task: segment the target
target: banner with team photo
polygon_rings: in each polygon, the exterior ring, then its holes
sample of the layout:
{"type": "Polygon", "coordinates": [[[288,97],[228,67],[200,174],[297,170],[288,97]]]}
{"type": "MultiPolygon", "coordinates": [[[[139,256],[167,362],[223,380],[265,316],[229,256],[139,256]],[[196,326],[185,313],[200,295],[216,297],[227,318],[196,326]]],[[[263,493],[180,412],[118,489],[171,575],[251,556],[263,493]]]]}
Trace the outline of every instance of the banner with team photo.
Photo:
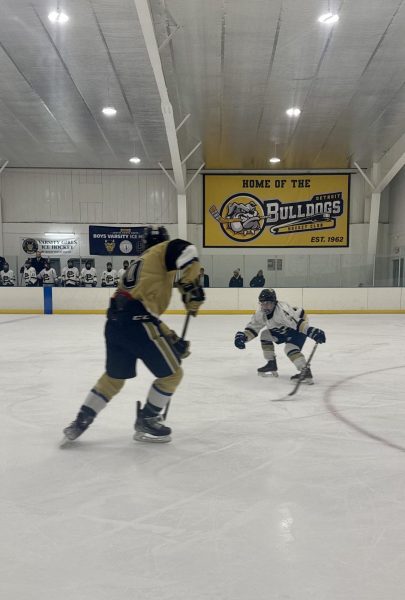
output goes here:
{"type": "Polygon", "coordinates": [[[130,255],[132,256],[141,254],[143,249],[142,239],[144,231],[144,227],[123,227],[101,226],[89,226],[89,249],[91,255],[130,255]]]}
{"type": "Polygon", "coordinates": [[[265,175],[204,175],[204,209],[203,248],[240,248],[244,247],[263,248],[327,248],[349,247],[349,220],[350,180],[348,174],[333,174],[265,175]]]}

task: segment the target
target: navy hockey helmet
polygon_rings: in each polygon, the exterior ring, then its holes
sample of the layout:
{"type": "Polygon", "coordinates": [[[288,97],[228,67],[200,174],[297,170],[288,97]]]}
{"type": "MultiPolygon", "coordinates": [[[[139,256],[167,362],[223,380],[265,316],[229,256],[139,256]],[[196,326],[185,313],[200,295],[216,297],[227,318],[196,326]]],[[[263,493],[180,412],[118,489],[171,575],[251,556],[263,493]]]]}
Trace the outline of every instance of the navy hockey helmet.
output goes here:
{"type": "Polygon", "coordinates": [[[165,241],[169,240],[169,236],[166,228],[163,226],[155,227],[149,226],[145,227],[143,237],[144,251],[155,245],[165,241]]]}
{"type": "Polygon", "coordinates": [[[272,302],[276,303],[277,301],[276,293],[274,289],[264,289],[260,292],[259,297],[259,302],[272,302]]]}
{"type": "Polygon", "coordinates": [[[69,269],[73,268],[74,264],[72,259],[70,259],[67,261],[67,265],[69,269]]]}

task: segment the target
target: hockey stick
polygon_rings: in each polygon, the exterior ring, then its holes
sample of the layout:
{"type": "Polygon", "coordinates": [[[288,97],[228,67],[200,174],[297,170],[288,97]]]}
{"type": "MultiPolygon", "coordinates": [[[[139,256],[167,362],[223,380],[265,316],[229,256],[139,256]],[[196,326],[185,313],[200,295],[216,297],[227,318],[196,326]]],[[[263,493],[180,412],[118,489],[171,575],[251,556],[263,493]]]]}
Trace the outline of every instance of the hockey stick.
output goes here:
{"type": "MultiPolygon", "coordinates": [[[[187,314],[182,331],[180,340],[184,340],[188,327],[191,315],[191,311],[188,311],[187,314]]],[[[171,400],[170,398],[168,402],[166,405],[164,410],[162,414],[164,422],[166,420],[170,405],[171,400]]]]}
{"type": "Polygon", "coordinates": [[[289,396],[293,396],[298,390],[305,377],[306,372],[310,365],[313,357],[318,346],[318,342],[317,344],[316,342],[313,348],[307,361],[305,366],[300,373],[299,377],[293,389],[288,395],[289,396]]]}

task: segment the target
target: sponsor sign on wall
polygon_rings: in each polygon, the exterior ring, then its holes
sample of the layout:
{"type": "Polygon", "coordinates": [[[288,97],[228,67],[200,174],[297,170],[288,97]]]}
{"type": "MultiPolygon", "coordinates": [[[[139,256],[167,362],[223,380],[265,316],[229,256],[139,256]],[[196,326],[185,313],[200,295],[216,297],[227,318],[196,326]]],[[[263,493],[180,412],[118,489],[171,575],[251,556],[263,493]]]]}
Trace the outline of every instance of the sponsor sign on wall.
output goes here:
{"type": "Polygon", "coordinates": [[[34,255],[37,251],[41,251],[44,256],[55,257],[79,253],[79,242],[77,238],[73,236],[68,238],[60,238],[56,237],[36,238],[21,238],[21,245],[24,252],[29,255],[34,255]]]}
{"type": "Polygon", "coordinates": [[[89,226],[89,247],[91,255],[137,255],[142,253],[143,247],[142,238],[144,231],[144,227],[122,227],[100,226],[89,226]]]}
{"type": "Polygon", "coordinates": [[[245,247],[266,248],[347,247],[349,243],[349,206],[350,184],[349,175],[324,174],[320,175],[204,175],[204,247],[245,247]]]}

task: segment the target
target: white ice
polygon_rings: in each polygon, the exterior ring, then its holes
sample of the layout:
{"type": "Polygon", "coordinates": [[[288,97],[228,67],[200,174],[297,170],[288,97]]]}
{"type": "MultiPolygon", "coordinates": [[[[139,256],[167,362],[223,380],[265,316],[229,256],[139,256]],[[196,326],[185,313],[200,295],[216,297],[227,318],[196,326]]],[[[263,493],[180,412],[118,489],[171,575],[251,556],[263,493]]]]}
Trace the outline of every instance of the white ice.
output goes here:
{"type": "MultiPolygon", "coordinates": [[[[103,316],[0,316],[0,362],[1,490],[0,599],[13,600],[402,600],[405,596],[405,406],[403,388],[405,371],[403,315],[311,315],[311,323],[325,329],[328,343],[318,347],[312,364],[316,386],[303,386],[293,400],[273,402],[289,393],[294,369],[279,347],[278,354],[280,378],[258,378],[256,368],[264,364],[258,340],[252,341],[244,352],[233,347],[234,334],[248,321],[248,316],[201,316],[191,321],[189,329],[193,355],[184,362],[185,376],[170,409],[168,423],[173,429],[173,442],[162,446],[132,442],[135,400],[143,400],[153,377],[143,366],[82,437],[68,449],[58,449],[62,429],[72,420],[89,388],[96,382],[104,367],[103,316]]],[[[168,316],[166,321],[180,332],[184,316],[168,316]]],[[[313,343],[309,339],[304,349],[308,355],[313,343]]]]}

